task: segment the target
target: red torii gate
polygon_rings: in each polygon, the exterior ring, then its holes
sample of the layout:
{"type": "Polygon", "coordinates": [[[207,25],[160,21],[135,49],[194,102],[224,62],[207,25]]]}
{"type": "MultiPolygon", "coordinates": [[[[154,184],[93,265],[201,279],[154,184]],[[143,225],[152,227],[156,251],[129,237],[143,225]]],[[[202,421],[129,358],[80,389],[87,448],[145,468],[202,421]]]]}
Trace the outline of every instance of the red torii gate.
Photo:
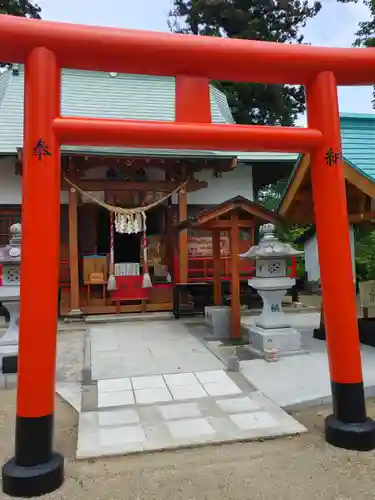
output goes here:
{"type": "Polygon", "coordinates": [[[25,107],[22,223],[23,227],[20,332],[15,457],[3,466],[3,491],[12,496],[33,496],[53,491],[63,483],[64,459],[52,449],[55,377],[59,254],[60,192],[60,144],[83,145],[229,150],[277,151],[310,153],[315,211],[334,413],[325,420],[326,441],[336,446],[359,450],[375,449],[375,424],[366,414],[350,250],[345,185],[342,162],[337,85],[372,85],[375,80],[375,52],[370,49],[341,49],[104,28],[32,20],[0,15],[0,60],[25,64],[25,107]],[[63,67],[79,69],[176,76],[176,123],[62,117],[60,111],[60,76],[63,67]],[[305,85],[308,109],[308,128],[299,128],[210,124],[209,79],[305,85]],[[37,227],[42,227],[48,238],[41,253],[37,227]]]}

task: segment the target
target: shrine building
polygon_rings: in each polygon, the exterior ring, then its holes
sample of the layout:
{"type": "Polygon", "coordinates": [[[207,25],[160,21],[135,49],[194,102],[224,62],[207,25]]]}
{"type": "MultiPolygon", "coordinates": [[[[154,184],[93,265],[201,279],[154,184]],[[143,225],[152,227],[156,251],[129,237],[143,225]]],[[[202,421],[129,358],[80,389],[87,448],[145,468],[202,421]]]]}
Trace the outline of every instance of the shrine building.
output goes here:
{"type": "MultiPolygon", "coordinates": [[[[253,203],[257,192],[264,186],[290,174],[298,158],[297,154],[273,153],[137,149],[133,148],[62,146],[60,279],[60,313],[64,315],[80,313],[91,314],[172,310],[173,282],[205,282],[213,280],[213,255],[211,231],[189,225],[182,231],[178,224],[207,210],[216,218],[226,218],[222,211],[216,214],[215,208],[226,207],[233,212],[233,204],[227,201],[235,200],[244,219],[239,224],[239,251],[244,253],[255,240],[257,227],[262,223],[274,220],[276,215],[253,203]],[[118,281],[134,278],[136,284],[147,269],[152,283],[145,300],[130,286],[128,300],[117,300],[119,292],[107,290],[113,273],[118,281]],[[152,205],[146,213],[145,228],[141,215],[131,216],[111,211],[114,207],[128,209],[152,205]]],[[[175,121],[175,78],[72,70],[62,70],[62,115],[74,116],[163,121],[175,121]]],[[[22,65],[14,65],[11,69],[0,74],[0,245],[6,244],[10,225],[21,220],[22,180],[24,71],[22,65]]],[[[212,123],[235,123],[226,98],[218,84],[212,83],[210,89],[212,123]]],[[[227,228],[220,235],[221,280],[231,281],[230,237],[227,228]]],[[[253,271],[249,264],[240,262],[240,276],[245,285],[253,271]]],[[[40,251],[43,252],[43,242],[48,236],[40,226],[34,228],[40,235],[40,251]]],[[[39,145],[35,154],[44,154],[46,145],[39,145]]]]}
{"type": "MultiPolygon", "coordinates": [[[[283,219],[288,222],[309,225],[314,223],[308,155],[276,153],[136,149],[132,148],[62,146],[60,278],[60,311],[62,315],[157,311],[170,311],[173,307],[173,283],[212,281],[214,276],[213,228],[223,227],[220,239],[220,280],[228,283],[232,280],[230,224],[233,214],[238,219],[239,253],[244,252],[257,240],[257,229],[261,223],[283,219]],[[261,187],[290,177],[276,215],[253,202],[261,187]],[[114,275],[119,282],[134,283],[125,291],[110,290],[109,282],[114,275]],[[141,295],[136,290],[144,273],[150,276],[151,287],[141,295]],[[122,213],[122,209],[134,209],[147,206],[146,216],[122,213]],[[200,224],[202,214],[211,223],[200,224]]],[[[74,116],[163,121],[175,121],[175,78],[72,70],[62,70],[62,115],[74,116]]],[[[0,74],[0,245],[7,244],[10,225],[21,220],[22,182],[24,73],[22,65],[15,65],[11,69],[0,74]]],[[[351,223],[371,223],[375,217],[375,170],[373,164],[375,149],[375,117],[371,115],[341,115],[345,175],[347,187],[349,219],[351,223]]],[[[218,84],[212,83],[210,89],[212,123],[235,123],[226,98],[218,84]]],[[[245,286],[255,270],[248,262],[239,262],[239,277],[245,286]]],[[[43,242],[48,236],[41,227],[37,227],[43,253],[43,242]]]]}

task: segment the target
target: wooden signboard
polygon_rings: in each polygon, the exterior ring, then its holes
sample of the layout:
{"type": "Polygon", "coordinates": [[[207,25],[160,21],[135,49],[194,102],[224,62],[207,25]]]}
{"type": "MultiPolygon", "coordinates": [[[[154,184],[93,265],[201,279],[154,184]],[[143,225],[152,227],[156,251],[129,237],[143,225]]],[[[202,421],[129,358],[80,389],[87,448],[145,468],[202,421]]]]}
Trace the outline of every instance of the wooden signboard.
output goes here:
{"type": "MultiPolygon", "coordinates": [[[[212,257],[213,253],[212,248],[212,239],[211,235],[209,236],[189,236],[188,241],[188,253],[189,257],[194,257],[198,258],[207,257],[212,257]]],[[[221,257],[230,255],[230,246],[229,237],[226,235],[221,235],[220,241],[221,251],[221,257]]]]}

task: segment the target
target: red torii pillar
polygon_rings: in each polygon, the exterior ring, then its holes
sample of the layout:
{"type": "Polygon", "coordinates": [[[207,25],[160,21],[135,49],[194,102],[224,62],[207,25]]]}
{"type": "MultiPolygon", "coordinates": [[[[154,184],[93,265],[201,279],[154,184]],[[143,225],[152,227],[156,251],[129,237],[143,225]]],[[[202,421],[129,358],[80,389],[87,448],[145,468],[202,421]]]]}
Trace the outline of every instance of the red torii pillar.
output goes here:
{"type": "Polygon", "coordinates": [[[24,157],[22,184],[22,231],[26,240],[22,242],[21,274],[20,332],[18,362],[18,379],[15,456],[3,466],[3,491],[11,495],[29,497],[48,493],[60,487],[64,479],[64,460],[61,455],[53,452],[53,437],[58,309],[59,260],[60,242],[60,183],[61,179],[60,146],[52,127],[53,119],[60,114],[60,81],[61,71],[54,53],[40,46],[30,52],[25,63],[24,157]],[[40,229],[49,236],[41,250],[40,229]]]}
{"type": "Polygon", "coordinates": [[[323,144],[311,154],[311,170],[314,205],[323,302],[333,406],[333,414],[326,419],[325,424],[326,439],[331,444],[349,449],[360,450],[372,450],[375,445],[374,422],[367,418],[366,411],[356,308],[349,233],[345,179],[344,175],[336,79],[332,72],[326,71],[319,74],[311,81],[306,90],[308,114],[308,126],[322,131],[323,137],[323,144]]]}

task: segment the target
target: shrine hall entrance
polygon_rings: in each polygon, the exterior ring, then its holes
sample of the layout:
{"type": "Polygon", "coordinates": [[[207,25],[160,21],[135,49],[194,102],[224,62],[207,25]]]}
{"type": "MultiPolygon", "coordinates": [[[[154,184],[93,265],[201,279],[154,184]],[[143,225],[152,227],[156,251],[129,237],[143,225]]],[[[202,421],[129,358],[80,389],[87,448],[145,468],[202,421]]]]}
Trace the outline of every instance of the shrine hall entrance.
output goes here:
{"type": "MultiPolygon", "coordinates": [[[[117,233],[114,229],[114,259],[115,263],[140,264],[141,260],[141,249],[142,233],[132,234],[125,234],[117,233]]],[[[109,255],[110,251],[110,212],[104,208],[98,207],[96,222],[96,229],[97,237],[96,246],[98,255],[109,255]]],[[[163,208],[156,207],[147,212],[147,237],[163,237],[164,228],[164,212],[163,208]]]]}

